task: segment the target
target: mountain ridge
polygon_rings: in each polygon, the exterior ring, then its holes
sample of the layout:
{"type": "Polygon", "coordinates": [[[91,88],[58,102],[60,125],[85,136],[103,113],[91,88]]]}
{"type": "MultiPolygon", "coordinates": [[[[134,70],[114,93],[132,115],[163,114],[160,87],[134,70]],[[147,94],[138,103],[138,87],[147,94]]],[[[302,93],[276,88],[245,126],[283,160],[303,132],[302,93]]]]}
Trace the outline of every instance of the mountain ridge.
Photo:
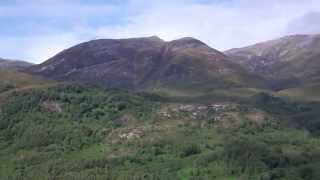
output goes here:
{"type": "Polygon", "coordinates": [[[320,67],[319,63],[320,57],[320,34],[313,34],[311,35],[293,35],[271,40],[240,48],[231,49],[224,52],[226,55],[230,56],[233,62],[237,63],[248,69],[250,71],[274,79],[283,79],[292,80],[296,79],[297,85],[308,85],[320,82],[317,78],[320,74],[318,70],[320,67]]]}
{"type": "MultiPolygon", "coordinates": [[[[65,50],[41,64],[34,66],[29,69],[31,73],[59,80],[69,80],[73,81],[77,80],[89,82],[96,82],[108,87],[119,87],[132,88],[164,86],[176,87],[180,86],[182,89],[187,87],[191,88],[192,84],[201,84],[212,83],[212,87],[217,86],[225,87],[228,86],[241,86],[248,83],[248,79],[254,79],[245,70],[229,60],[227,56],[202,42],[194,38],[188,37],[167,42],[155,36],[150,37],[122,39],[101,39],[85,42],[65,50]]],[[[261,79],[257,78],[254,83],[247,85],[255,87],[259,85],[261,79]]]]}

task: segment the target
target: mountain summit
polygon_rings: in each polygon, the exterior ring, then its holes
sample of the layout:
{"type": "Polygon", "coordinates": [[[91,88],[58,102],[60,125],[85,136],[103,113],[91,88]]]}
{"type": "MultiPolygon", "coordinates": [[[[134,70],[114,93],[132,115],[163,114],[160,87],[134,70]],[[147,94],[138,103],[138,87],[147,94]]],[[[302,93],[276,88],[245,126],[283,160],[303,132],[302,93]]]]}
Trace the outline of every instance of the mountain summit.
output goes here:
{"type": "Polygon", "coordinates": [[[204,43],[196,39],[188,37],[168,42],[154,36],[153,37],[122,39],[102,39],[86,42],[75,46],[65,50],[41,64],[33,67],[29,69],[30,72],[50,78],[58,80],[62,80],[81,81],[98,84],[108,87],[125,88],[155,88],[160,87],[185,89],[200,85],[204,86],[208,88],[219,88],[249,86],[260,86],[262,81],[258,78],[253,78],[246,70],[235,63],[230,61],[224,54],[208,46],[204,43]]]}

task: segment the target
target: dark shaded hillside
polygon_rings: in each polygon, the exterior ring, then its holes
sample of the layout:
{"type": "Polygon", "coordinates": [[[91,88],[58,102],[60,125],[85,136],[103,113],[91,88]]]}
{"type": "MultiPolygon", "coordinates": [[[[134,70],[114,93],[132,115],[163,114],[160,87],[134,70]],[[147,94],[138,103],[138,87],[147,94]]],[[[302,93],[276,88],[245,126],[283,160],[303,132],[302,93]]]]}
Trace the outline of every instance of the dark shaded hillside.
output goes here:
{"type": "Polygon", "coordinates": [[[106,39],[96,40],[84,43],[63,51],[47,61],[37,66],[30,68],[29,72],[53,79],[62,80],[83,81],[103,85],[106,87],[113,87],[141,89],[171,88],[184,90],[191,89],[195,87],[205,87],[202,91],[214,88],[243,87],[264,87],[263,79],[258,77],[253,76],[245,70],[229,60],[225,55],[209,47],[202,42],[193,38],[184,38],[170,42],[166,42],[156,37],[151,37],[147,38],[119,39],[121,40],[106,39]]]}

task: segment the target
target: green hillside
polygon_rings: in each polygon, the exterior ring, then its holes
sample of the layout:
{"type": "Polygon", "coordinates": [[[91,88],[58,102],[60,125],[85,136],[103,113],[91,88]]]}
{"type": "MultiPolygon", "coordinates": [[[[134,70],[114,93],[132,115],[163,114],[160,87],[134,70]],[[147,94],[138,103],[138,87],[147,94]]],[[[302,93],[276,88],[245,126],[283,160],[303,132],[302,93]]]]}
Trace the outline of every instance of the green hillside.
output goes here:
{"type": "Polygon", "coordinates": [[[66,180],[73,179],[183,179],[216,179],[220,180],[239,179],[249,180],[264,179],[319,179],[320,144],[319,117],[320,104],[304,102],[292,102],[263,93],[236,101],[225,98],[205,97],[211,101],[202,102],[190,100],[186,101],[179,98],[170,98],[148,93],[134,93],[112,90],[105,90],[81,85],[61,84],[55,86],[29,89],[25,91],[17,91],[8,94],[4,104],[0,106],[0,179],[31,179],[35,180],[52,179],[66,180]]]}

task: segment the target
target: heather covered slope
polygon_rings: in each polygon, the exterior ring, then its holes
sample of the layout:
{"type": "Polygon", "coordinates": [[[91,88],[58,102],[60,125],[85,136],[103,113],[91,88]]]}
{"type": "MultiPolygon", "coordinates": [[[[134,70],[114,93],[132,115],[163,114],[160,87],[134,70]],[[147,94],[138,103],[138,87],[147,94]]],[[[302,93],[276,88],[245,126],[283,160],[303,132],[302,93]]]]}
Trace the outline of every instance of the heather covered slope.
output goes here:
{"type": "Polygon", "coordinates": [[[166,42],[156,37],[149,37],[147,38],[119,39],[120,40],[105,39],[90,41],[65,50],[47,61],[37,66],[30,68],[29,72],[50,78],[60,80],[70,80],[94,83],[109,87],[137,89],[155,89],[159,88],[185,90],[190,90],[197,88],[202,91],[206,91],[218,88],[241,87],[265,87],[263,79],[258,76],[253,76],[243,68],[233,62],[229,61],[227,56],[218,51],[211,48],[202,42],[193,38],[184,38],[170,42],[166,42]]]}

